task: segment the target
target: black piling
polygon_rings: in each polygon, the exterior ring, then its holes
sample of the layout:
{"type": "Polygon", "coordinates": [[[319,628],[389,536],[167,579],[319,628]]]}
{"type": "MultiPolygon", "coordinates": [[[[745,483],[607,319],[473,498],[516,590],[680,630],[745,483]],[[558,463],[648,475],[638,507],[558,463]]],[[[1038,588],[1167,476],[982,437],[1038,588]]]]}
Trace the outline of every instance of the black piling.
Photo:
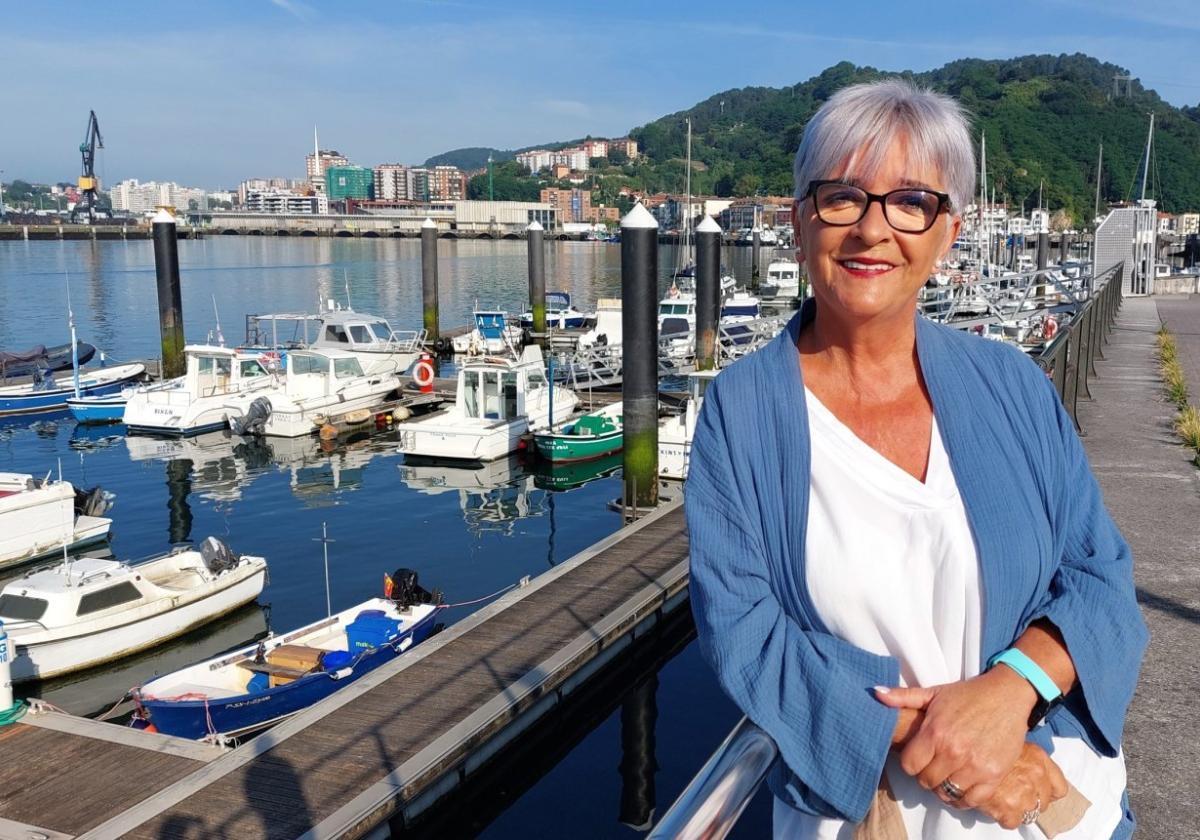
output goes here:
{"type": "Polygon", "coordinates": [[[545,269],[544,229],[540,223],[534,221],[527,228],[528,270],[528,289],[530,308],[532,315],[532,333],[535,339],[542,343],[546,334],[546,320],[545,297],[546,292],[545,269]]]}
{"type": "Polygon", "coordinates": [[[657,222],[641,203],[637,203],[621,222],[622,314],[622,385],[624,428],[623,471],[625,504],[638,508],[651,508],[657,505],[658,487],[658,362],[657,307],[658,267],[657,222]]]}
{"type": "Polygon", "coordinates": [[[713,370],[716,366],[717,325],[719,317],[721,228],[710,216],[706,216],[696,229],[696,322],[695,341],[696,365],[698,370],[713,370]]]}
{"type": "Polygon", "coordinates": [[[177,238],[177,227],[175,219],[167,210],[161,209],[153,218],[152,230],[160,327],[162,367],[161,374],[165,380],[185,375],[186,365],[184,350],[185,342],[182,310],[177,238]]]}
{"type": "Polygon", "coordinates": [[[1045,270],[1048,264],[1049,250],[1049,236],[1048,232],[1039,232],[1037,240],[1037,268],[1039,272],[1037,276],[1037,285],[1035,289],[1035,296],[1040,301],[1046,297],[1046,287],[1045,283],[1046,277],[1045,270]]]}
{"type": "Polygon", "coordinates": [[[438,302],[438,262],[437,225],[428,217],[421,226],[421,251],[423,310],[423,325],[427,335],[427,341],[434,345],[440,338],[438,302]]]}
{"type": "Polygon", "coordinates": [[[752,230],[752,274],[751,289],[756,291],[759,287],[760,267],[761,228],[756,224],[752,230]]]}

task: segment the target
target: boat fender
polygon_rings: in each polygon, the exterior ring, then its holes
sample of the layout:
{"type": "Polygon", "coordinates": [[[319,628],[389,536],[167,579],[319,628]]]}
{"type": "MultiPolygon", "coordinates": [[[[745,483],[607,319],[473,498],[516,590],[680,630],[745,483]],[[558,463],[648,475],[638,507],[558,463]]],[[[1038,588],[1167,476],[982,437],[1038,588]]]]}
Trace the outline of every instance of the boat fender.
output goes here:
{"type": "Polygon", "coordinates": [[[1045,338],[1048,340],[1053,338],[1056,334],[1058,330],[1058,321],[1052,317],[1047,317],[1044,323],[1043,329],[1045,338]]]}
{"type": "Polygon", "coordinates": [[[398,406],[393,411],[391,415],[392,419],[396,422],[403,422],[412,417],[412,412],[407,406],[398,406]]]}
{"type": "Polygon", "coordinates": [[[336,427],[327,423],[320,427],[318,435],[322,441],[330,441],[334,439],[338,436],[338,431],[336,427]]]}
{"type": "Polygon", "coordinates": [[[353,674],[353,668],[347,667],[336,671],[328,672],[330,677],[335,680],[340,680],[353,674]]]}

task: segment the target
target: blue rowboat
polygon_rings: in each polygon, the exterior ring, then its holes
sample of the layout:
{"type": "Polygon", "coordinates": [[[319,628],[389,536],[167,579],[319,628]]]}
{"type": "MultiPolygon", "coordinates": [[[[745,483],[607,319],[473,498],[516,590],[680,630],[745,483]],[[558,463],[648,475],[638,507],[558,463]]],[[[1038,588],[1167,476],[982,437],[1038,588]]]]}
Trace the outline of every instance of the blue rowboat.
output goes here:
{"type": "MultiPolygon", "coordinates": [[[[0,387],[0,416],[38,413],[66,409],[68,399],[76,395],[76,388],[71,375],[54,379],[47,377],[25,383],[0,387]]],[[[141,364],[127,364],[79,372],[78,397],[111,395],[119,393],[122,388],[145,376],[145,366],[141,364]]]]}
{"type": "Polygon", "coordinates": [[[102,425],[122,422],[125,408],[128,400],[127,389],[123,389],[118,394],[82,396],[78,398],[72,397],[66,400],[67,408],[78,423],[86,425],[102,425]]]}
{"type": "Polygon", "coordinates": [[[417,587],[412,573],[412,585],[425,602],[417,603],[410,597],[375,598],[294,631],[151,680],[133,692],[137,712],[132,725],[151,726],[158,732],[191,739],[202,739],[212,735],[234,737],[251,733],[294,715],[389,662],[427,638],[433,630],[439,609],[428,592],[417,587]]]}

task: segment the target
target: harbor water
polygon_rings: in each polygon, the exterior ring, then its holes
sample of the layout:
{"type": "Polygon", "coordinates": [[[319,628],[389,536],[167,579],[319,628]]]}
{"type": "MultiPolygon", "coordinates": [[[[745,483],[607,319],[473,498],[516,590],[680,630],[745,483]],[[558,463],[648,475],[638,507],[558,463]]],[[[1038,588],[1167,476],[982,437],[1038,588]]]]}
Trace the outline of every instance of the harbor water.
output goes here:
{"type": "MultiPolygon", "coordinates": [[[[390,430],[331,446],[314,439],[252,441],[217,432],[182,441],[125,436],[123,426],[78,428],[67,414],[0,420],[0,471],[61,475],[79,487],[102,487],[116,495],[109,551],[121,560],[136,560],[215,534],[238,552],[262,555],[269,561],[269,583],[258,604],[163,647],[95,671],[23,689],[75,714],[101,715],[135,684],[259,637],[319,619],[327,609],[321,531],[329,528],[329,598],[335,611],[381,593],[384,575],[401,566],[418,570],[422,585],[442,590],[448,603],[472,601],[547,570],[617,529],[621,520],[606,504],[619,495],[619,457],[565,473],[538,472],[515,458],[474,469],[438,464],[405,464],[390,430]]],[[[647,807],[659,817],[739,717],[701,660],[696,644],[674,640],[639,673],[606,688],[555,745],[543,749],[554,761],[525,761],[528,773],[511,777],[473,817],[455,824],[454,836],[636,837],[643,832],[647,807]],[[635,724],[650,728],[652,751],[631,759],[628,733],[635,724]]],[[[247,313],[312,312],[323,299],[385,317],[397,331],[416,328],[421,318],[420,252],[415,240],[218,237],[179,243],[186,336],[197,343],[220,330],[230,344],[242,340],[247,313]]],[[[160,347],[151,242],[37,241],[0,244],[0,350],[66,343],[68,292],[80,338],[96,345],[112,362],[154,358],[160,347]]],[[[521,311],[527,302],[525,243],[445,240],[438,243],[442,329],[467,324],[474,306],[521,311]]],[[[547,289],[567,291],[582,310],[620,292],[620,246],[596,243],[554,242],[546,246],[547,289]]],[[[739,824],[736,837],[764,836],[769,830],[769,799],[761,793],[739,824]]],[[[750,280],[749,250],[725,250],[726,266],[743,282],[750,280]]],[[[677,262],[676,249],[664,246],[659,261],[663,291],[677,262]]],[[[443,622],[454,623],[480,607],[474,604],[444,610],[443,622]]],[[[0,573],[7,580],[27,569],[0,573]]]]}

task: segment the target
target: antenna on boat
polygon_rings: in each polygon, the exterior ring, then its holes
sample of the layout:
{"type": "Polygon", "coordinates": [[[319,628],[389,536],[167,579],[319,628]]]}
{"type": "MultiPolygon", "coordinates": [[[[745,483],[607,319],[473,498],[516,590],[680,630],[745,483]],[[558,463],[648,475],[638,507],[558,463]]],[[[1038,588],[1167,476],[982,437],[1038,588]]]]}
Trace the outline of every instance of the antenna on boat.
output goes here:
{"type": "Polygon", "coordinates": [[[330,591],[328,553],[328,544],[335,541],[329,539],[327,535],[327,522],[322,522],[322,538],[313,538],[314,541],[320,541],[323,545],[325,584],[327,608],[327,618],[332,616],[330,591]]]}
{"type": "Polygon", "coordinates": [[[69,279],[69,271],[64,271],[68,309],[68,319],[70,334],[74,397],[79,398],[81,394],[80,385],[78,355],[78,347],[75,324],[71,302],[69,279]]]}
{"type": "MultiPolygon", "coordinates": [[[[69,583],[70,569],[70,562],[68,549],[71,542],[72,532],[72,523],[70,517],[70,507],[66,508],[66,517],[63,548],[63,567],[64,575],[69,583]]],[[[58,460],[58,480],[61,485],[63,479],[62,472],[61,457],[58,460]]]]}
{"type": "Polygon", "coordinates": [[[219,312],[215,296],[213,293],[212,300],[216,325],[216,338],[219,346],[223,347],[225,346],[225,342],[220,323],[219,312]]]}
{"type": "Polygon", "coordinates": [[[347,310],[352,310],[349,282],[348,281],[348,272],[346,268],[343,268],[343,274],[344,284],[347,302],[347,310]]]}

